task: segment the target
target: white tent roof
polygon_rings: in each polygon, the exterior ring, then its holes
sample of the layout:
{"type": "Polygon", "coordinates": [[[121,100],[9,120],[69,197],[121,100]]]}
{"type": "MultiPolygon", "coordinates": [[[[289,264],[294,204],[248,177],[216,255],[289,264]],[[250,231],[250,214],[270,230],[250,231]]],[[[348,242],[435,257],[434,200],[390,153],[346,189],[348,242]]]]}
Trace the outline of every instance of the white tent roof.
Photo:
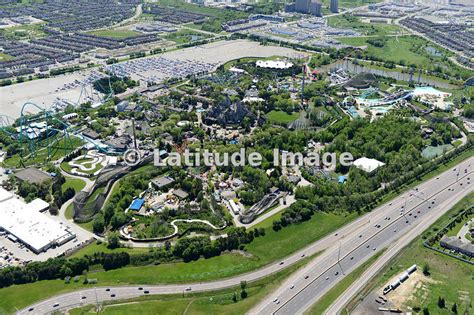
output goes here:
{"type": "Polygon", "coordinates": [[[267,68],[278,69],[287,69],[292,67],[294,63],[282,61],[276,61],[270,60],[268,61],[260,60],[256,62],[257,67],[267,68]]]}
{"type": "Polygon", "coordinates": [[[374,171],[378,168],[386,164],[384,163],[374,159],[370,159],[365,157],[363,157],[358,159],[352,164],[358,168],[370,173],[374,171]]]}

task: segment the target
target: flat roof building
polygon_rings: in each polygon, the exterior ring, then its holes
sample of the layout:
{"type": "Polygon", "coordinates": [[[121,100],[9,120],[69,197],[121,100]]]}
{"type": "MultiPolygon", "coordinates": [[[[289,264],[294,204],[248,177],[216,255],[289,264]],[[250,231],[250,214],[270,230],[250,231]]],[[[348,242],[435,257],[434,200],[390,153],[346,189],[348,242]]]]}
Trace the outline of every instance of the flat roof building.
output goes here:
{"type": "Polygon", "coordinates": [[[48,175],[48,174],[38,169],[30,167],[19,171],[14,174],[14,175],[18,180],[28,182],[32,184],[41,184],[47,180],[52,178],[48,175]]]}
{"type": "Polygon", "coordinates": [[[132,204],[130,205],[129,209],[133,211],[140,211],[140,210],[143,206],[145,202],[144,199],[142,199],[138,198],[138,199],[133,200],[132,204]]]}
{"type": "Polygon", "coordinates": [[[0,187],[0,229],[4,230],[26,246],[33,252],[37,254],[55,246],[60,246],[75,238],[74,234],[66,229],[63,225],[40,212],[44,206],[44,202],[37,201],[27,204],[23,201],[16,198],[13,194],[0,187]]]}
{"type": "Polygon", "coordinates": [[[175,181],[174,179],[168,176],[164,176],[153,179],[152,181],[151,181],[153,185],[157,187],[159,189],[163,189],[172,185],[175,181]]]}
{"type": "Polygon", "coordinates": [[[185,199],[190,195],[187,192],[181,189],[175,189],[173,192],[174,195],[180,199],[185,199]]]}
{"type": "Polygon", "coordinates": [[[444,248],[455,251],[470,257],[474,257],[474,244],[467,243],[460,240],[456,237],[455,236],[451,237],[445,235],[441,238],[440,243],[440,245],[444,248]]]}

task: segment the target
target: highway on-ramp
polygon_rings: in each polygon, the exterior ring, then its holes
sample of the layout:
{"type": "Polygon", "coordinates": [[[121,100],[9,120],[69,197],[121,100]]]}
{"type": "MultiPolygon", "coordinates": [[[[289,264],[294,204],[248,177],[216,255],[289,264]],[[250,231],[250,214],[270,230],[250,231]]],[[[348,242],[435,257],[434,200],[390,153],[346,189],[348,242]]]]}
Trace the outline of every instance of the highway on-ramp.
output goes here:
{"type": "Polygon", "coordinates": [[[135,298],[143,295],[174,294],[184,294],[188,292],[212,291],[237,286],[244,280],[249,282],[257,280],[277,272],[311,255],[323,252],[304,268],[293,276],[279,289],[250,312],[257,314],[295,314],[300,313],[309,307],[325,292],[343,278],[343,276],[361,264],[378,251],[411,230],[416,229],[419,223],[431,214],[441,214],[447,211],[450,205],[459,200],[473,188],[470,179],[473,175],[474,157],[456,166],[455,170],[451,169],[411,190],[401,195],[391,202],[379,207],[320,240],[280,261],[274,263],[252,272],[234,277],[209,282],[171,285],[144,285],[89,288],[59,295],[45,300],[18,311],[17,314],[45,314],[60,310],[65,310],[89,304],[96,304],[106,301],[135,298]],[[276,297],[277,302],[273,302],[276,297]]]}
{"type": "MultiPolygon", "coordinates": [[[[250,312],[254,314],[300,314],[309,308],[348,274],[384,248],[389,247],[388,251],[381,256],[380,260],[386,260],[394,256],[398,250],[407,244],[426,229],[437,219],[451,208],[466,195],[474,190],[474,186],[471,181],[474,168],[474,157],[466,161],[404,194],[390,203],[383,206],[384,211],[371,217],[370,224],[365,225],[362,229],[355,231],[314,259],[304,268],[293,275],[277,290],[267,297],[250,312]]],[[[336,308],[340,309],[346,300],[339,303],[336,308]]],[[[370,279],[366,274],[361,281],[370,279]]],[[[382,264],[378,262],[377,266],[381,268],[382,264]]]]}

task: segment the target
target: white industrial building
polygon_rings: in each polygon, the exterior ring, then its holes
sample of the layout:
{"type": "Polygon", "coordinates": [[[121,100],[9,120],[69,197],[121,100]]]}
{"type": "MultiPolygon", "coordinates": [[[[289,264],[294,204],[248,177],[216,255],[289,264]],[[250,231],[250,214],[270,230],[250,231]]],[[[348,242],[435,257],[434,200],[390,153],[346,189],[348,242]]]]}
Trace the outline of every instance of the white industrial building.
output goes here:
{"type": "Polygon", "coordinates": [[[28,204],[18,198],[4,189],[0,187],[0,230],[3,230],[10,234],[10,239],[14,241],[20,241],[33,252],[37,254],[47,250],[52,247],[56,246],[60,246],[77,237],[60,223],[50,218],[45,214],[40,212],[45,210],[50,206],[45,202],[38,199],[28,204]]]}

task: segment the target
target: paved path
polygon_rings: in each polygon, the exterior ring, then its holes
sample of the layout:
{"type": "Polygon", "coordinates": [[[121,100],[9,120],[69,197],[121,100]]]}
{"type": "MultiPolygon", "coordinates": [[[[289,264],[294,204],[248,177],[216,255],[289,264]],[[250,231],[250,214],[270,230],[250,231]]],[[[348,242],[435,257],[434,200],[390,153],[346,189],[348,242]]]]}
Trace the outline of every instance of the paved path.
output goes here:
{"type": "Polygon", "coordinates": [[[474,219],[470,219],[467,223],[463,225],[457,235],[457,236],[460,240],[469,244],[472,242],[468,239],[467,239],[466,235],[469,234],[470,227],[471,225],[474,221],[474,219]]]}

